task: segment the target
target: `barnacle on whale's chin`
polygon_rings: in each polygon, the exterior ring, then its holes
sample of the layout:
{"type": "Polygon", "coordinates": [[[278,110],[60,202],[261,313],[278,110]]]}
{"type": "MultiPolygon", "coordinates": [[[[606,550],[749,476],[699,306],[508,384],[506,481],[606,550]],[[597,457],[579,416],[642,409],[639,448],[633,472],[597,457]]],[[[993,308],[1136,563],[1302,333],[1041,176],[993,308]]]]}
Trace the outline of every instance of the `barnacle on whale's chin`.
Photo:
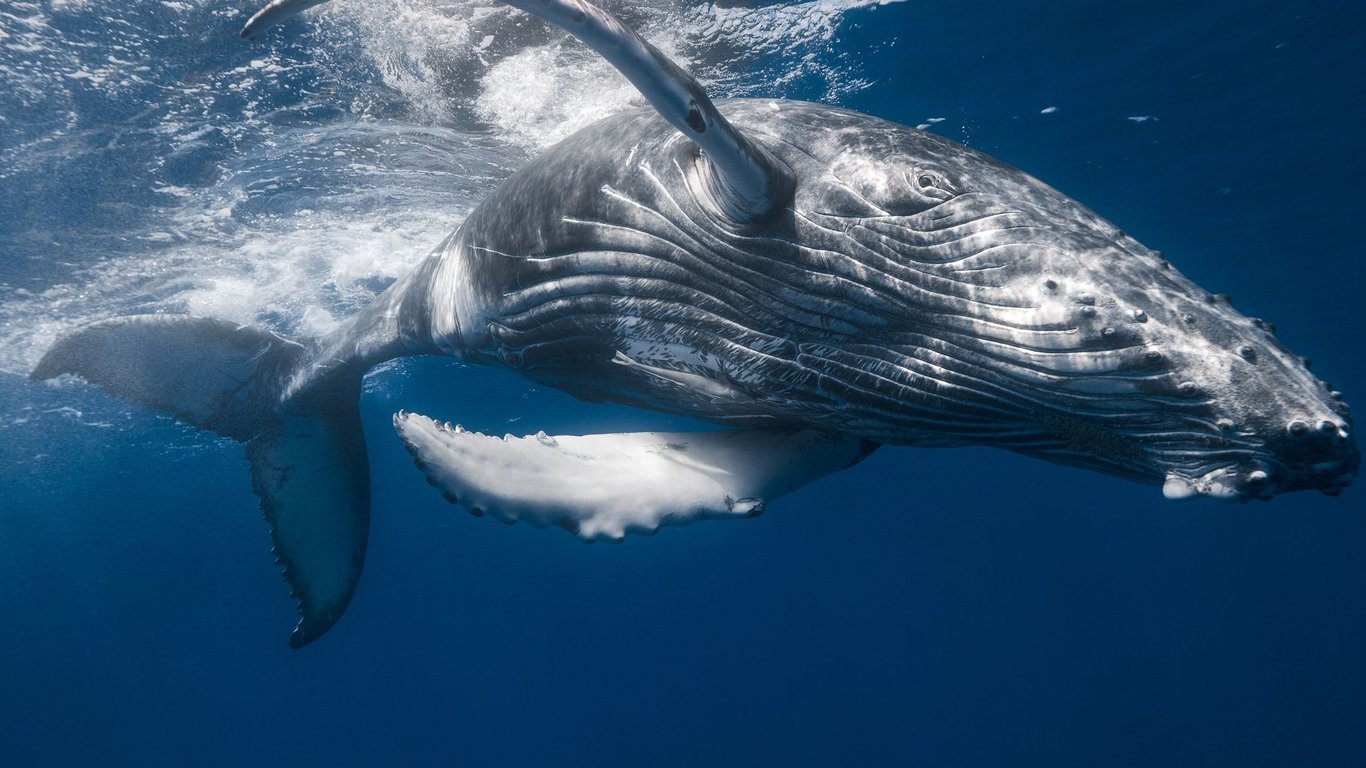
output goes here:
{"type": "Polygon", "coordinates": [[[1236,501],[1248,499],[1251,487],[1266,487],[1267,473],[1262,470],[1254,470],[1242,477],[1238,467],[1230,466],[1216,469],[1195,477],[1185,477],[1174,472],[1168,472],[1162,487],[1163,494],[1168,500],[1181,501],[1202,497],[1225,501],[1236,501]]]}
{"type": "MultiPolygon", "coordinates": [[[[1166,473],[1162,488],[1165,498],[1178,501],[1200,497],[1229,501],[1265,500],[1282,493],[1306,490],[1318,490],[1330,496],[1336,496],[1353,481],[1359,470],[1360,456],[1347,423],[1324,420],[1317,431],[1289,429],[1288,440],[1271,440],[1250,459],[1246,456],[1214,468],[1189,470],[1172,469],[1166,473]]],[[[1304,424],[1301,420],[1291,421],[1292,428],[1304,424]]]]}

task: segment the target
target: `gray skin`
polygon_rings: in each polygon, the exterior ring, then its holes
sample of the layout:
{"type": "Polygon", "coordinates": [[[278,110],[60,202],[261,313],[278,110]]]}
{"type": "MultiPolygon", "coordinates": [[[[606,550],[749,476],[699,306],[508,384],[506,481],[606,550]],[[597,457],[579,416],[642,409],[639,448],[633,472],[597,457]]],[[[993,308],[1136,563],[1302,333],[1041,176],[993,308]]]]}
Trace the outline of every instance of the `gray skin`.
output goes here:
{"type": "MultiPolygon", "coordinates": [[[[432,255],[336,332],[322,339],[296,339],[223,321],[162,315],[114,318],[79,329],[52,346],[31,375],[42,380],[69,373],[244,444],[253,483],[302,617],[289,642],[299,648],[324,634],[346,610],[360,577],[367,545],[370,504],[368,464],[358,411],[361,375],[381,361],[412,354],[447,354],[506,367],[589,400],[609,400],[768,431],[683,442],[715,457],[741,445],[783,445],[795,429],[812,430],[829,455],[799,453],[800,466],[832,471],[881,444],[932,446],[990,445],[1162,486],[1168,498],[1252,499],[1305,488],[1337,493],[1356,476],[1359,460],[1346,405],[1273,338],[1269,328],[1199,289],[1160,257],[1077,203],[1016,169],[954,142],[872,117],[815,104],[781,101],[713,101],[690,75],[610,15],[582,0],[506,0],[578,36],[629,78],[654,107],[608,118],[563,141],[501,185],[432,255]]],[[[274,0],[243,27],[248,38],[323,0],[274,0]]],[[[797,487],[802,477],[742,478],[744,488],[797,487]]],[[[716,469],[741,475],[764,462],[716,469]]]]}
{"type": "Polygon", "coordinates": [[[1354,477],[1359,461],[1346,406],[1257,320],[1248,318],[1183,277],[1162,258],[1083,206],[1015,168],[947,139],[857,113],[806,103],[744,100],[720,102],[725,117],[789,168],[797,182],[790,207],[758,221],[736,224],[711,202],[694,145],[648,109],[611,117],[562,142],[500,186],[445,243],[327,344],[304,379],[339,364],[367,366],[398,355],[442,353],[504,366],[588,400],[609,400],[741,426],[802,426],[857,436],[880,443],[923,446],[989,445],[1150,483],[1182,480],[1191,492],[1240,501],[1306,488],[1336,493],[1354,477]]]}

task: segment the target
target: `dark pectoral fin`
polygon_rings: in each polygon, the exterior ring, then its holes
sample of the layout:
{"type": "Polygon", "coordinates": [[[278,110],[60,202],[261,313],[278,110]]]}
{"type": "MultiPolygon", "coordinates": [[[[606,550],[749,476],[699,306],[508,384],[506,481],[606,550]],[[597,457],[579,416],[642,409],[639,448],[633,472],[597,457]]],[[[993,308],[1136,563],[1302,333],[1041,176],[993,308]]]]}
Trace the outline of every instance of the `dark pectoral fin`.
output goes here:
{"type": "Polygon", "coordinates": [[[351,600],[362,570],[368,537],[370,496],[367,457],[354,396],[314,409],[297,409],[285,414],[276,426],[252,439],[246,448],[255,489],[270,527],[276,555],[297,601],[302,618],[291,636],[290,645],[297,649],[317,639],[337,621],[351,600]]]}
{"type": "Polygon", "coordinates": [[[769,152],[740,131],[721,115],[701,84],[693,76],[612,15],[584,0],[504,0],[507,4],[528,12],[574,35],[608,61],[636,87],[662,117],[700,148],[702,165],[708,174],[707,191],[715,208],[737,222],[756,220],[790,203],[794,187],[791,171],[769,152]]]}
{"type": "MultiPolygon", "coordinates": [[[[700,166],[704,173],[705,193],[715,209],[738,223],[754,221],[789,204],[794,188],[792,173],[777,158],[740,131],[721,115],[701,84],[686,71],[611,14],[583,0],[503,0],[508,5],[523,10],[575,36],[608,61],[635,86],[661,116],[701,149],[700,166]]],[[[252,17],[242,31],[242,37],[253,37],[273,25],[326,0],[274,0],[252,17]]]]}
{"type": "Polygon", "coordinates": [[[240,33],[243,38],[252,39],[266,29],[282,22],[314,6],[327,2],[327,0],[274,0],[253,15],[244,26],[240,33]]]}

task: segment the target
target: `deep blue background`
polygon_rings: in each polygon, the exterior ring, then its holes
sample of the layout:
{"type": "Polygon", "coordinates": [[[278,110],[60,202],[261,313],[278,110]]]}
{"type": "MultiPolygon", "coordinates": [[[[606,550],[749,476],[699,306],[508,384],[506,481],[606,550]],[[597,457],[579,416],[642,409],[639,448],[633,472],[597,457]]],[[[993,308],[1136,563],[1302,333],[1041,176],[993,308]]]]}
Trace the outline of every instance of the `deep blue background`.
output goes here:
{"type": "MultiPolygon", "coordinates": [[[[5,765],[107,764],[818,765],[1179,765],[1354,766],[1366,764],[1366,507],[1360,485],[1335,498],[1296,493],[1263,505],[1166,504],[1155,489],[992,451],[889,449],[776,505],[759,520],[698,525],[615,546],[583,546],[564,534],[474,519],[446,505],[420,480],[388,426],[399,406],[490,430],[604,431],[664,424],[646,414],[584,405],[502,373],[418,359],[371,376],[363,405],[377,503],[365,580],[345,619],[324,639],[297,653],[284,644],[294,613],[272,562],[238,447],[80,387],[37,386],[12,373],[0,376],[0,756],[5,765]]],[[[1278,322],[1282,338],[1358,404],[1366,395],[1362,321],[1366,18],[1355,3],[1217,2],[912,2],[849,13],[838,44],[875,85],[843,97],[843,105],[911,124],[943,116],[933,128],[1026,169],[1109,217],[1211,291],[1231,293],[1239,310],[1278,322]]],[[[24,206],[60,236],[52,197],[11,194],[5,203],[6,284],[46,282],[24,206]]],[[[73,237],[113,226],[72,210],[73,237]]],[[[231,45],[232,19],[209,39],[231,45]]],[[[225,47],[217,64],[251,56],[225,47]]]]}

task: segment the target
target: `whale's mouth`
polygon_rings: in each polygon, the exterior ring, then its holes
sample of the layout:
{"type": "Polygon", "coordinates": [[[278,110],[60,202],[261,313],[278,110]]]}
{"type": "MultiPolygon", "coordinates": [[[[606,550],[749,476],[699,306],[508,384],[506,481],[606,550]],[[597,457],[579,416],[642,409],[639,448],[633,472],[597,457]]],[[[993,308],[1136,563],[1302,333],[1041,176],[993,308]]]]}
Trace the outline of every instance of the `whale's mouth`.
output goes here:
{"type": "Polygon", "coordinates": [[[1255,498],[1268,499],[1276,493],[1276,485],[1270,473],[1264,468],[1245,469],[1236,465],[1218,468],[1197,476],[1184,476],[1175,472],[1168,472],[1162,487],[1163,497],[1173,501],[1184,501],[1202,497],[1223,501],[1243,501],[1255,498]]]}
{"type": "Polygon", "coordinates": [[[1354,480],[1359,468],[1359,455],[1352,444],[1348,450],[1337,456],[1316,458],[1310,461],[1289,462],[1269,457],[1263,461],[1233,463],[1215,468],[1200,474],[1183,474],[1178,471],[1168,471],[1162,486],[1163,495],[1169,500],[1180,501],[1201,498],[1230,501],[1268,500],[1281,493],[1304,490],[1318,490],[1329,496],[1337,496],[1354,480]]]}

